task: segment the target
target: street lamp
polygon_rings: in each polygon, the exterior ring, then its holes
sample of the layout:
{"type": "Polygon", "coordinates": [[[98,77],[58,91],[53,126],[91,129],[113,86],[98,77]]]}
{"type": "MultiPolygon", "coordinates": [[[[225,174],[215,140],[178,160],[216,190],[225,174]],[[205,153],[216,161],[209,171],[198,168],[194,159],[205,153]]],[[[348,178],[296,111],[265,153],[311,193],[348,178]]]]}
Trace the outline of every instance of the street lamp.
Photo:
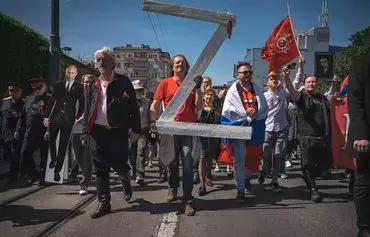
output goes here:
{"type": "Polygon", "coordinates": [[[72,49],[71,47],[63,47],[62,50],[64,53],[69,54],[72,49]]]}
{"type": "Polygon", "coordinates": [[[60,69],[60,47],[59,26],[59,0],[51,0],[51,24],[50,45],[50,56],[51,54],[50,63],[50,72],[49,83],[51,86],[55,84],[59,79],[60,69]]]}

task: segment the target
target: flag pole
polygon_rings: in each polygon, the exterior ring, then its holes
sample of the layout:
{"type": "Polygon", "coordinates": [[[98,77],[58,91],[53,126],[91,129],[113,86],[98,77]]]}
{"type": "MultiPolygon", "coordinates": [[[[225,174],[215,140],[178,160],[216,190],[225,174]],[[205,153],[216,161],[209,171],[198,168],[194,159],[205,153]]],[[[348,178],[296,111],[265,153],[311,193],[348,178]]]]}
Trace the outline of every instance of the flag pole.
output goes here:
{"type": "Polygon", "coordinates": [[[288,14],[290,22],[291,27],[294,37],[293,37],[297,47],[300,57],[302,57],[302,55],[300,51],[299,46],[296,39],[294,30],[292,21],[291,16],[290,9],[288,1],[287,2],[287,6],[288,14]]]}

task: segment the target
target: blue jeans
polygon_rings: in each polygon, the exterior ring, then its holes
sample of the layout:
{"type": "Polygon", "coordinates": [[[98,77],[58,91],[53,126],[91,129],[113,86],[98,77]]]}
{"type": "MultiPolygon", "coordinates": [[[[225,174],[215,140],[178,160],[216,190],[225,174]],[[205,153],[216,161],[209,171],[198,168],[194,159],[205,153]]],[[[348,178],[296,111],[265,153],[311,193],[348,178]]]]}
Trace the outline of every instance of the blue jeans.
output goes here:
{"type": "Polygon", "coordinates": [[[176,189],[179,187],[179,155],[181,156],[183,169],[183,179],[182,177],[183,184],[183,188],[184,200],[188,201],[192,199],[193,179],[193,168],[192,145],[192,137],[188,136],[179,136],[175,135],[174,137],[175,153],[175,157],[173,161],[169,166],[170,175],[169,180],[169,188],[176,189]]]}
{"type": "Polygon", "coordinates": [[[249,173],[246,168],[245,166],[245,162],[246,150],[247,140],[234,140],[233,142],[233,146],[234,166],[234,176],[235,180],[236,188],[239,191],[244,191],[245,189],[245,179],[249,177],[249,173]]]}

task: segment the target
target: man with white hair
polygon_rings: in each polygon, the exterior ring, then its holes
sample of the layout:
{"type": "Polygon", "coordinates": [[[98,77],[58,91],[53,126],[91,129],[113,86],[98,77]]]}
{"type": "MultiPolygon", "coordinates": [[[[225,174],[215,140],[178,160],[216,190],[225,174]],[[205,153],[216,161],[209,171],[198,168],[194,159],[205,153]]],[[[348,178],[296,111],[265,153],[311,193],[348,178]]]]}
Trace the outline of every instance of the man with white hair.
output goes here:
{"type": "Polygon", "coordinates": [[[137,101],[132,83],[128,77],[114,73],[114,69],[116,65],[115,56],[109,48],[105,47],[96,51],[94,55],[95,59],[95,66],[101,74],[98,79],[91,80],[86,88],[85,106],[83,122],[83,128],[81,137],[83,144],[88,145],[91,150],[95,150],[96,154],[93,158],[93,162],[96,169],[96,173],[97,189],[99,204],[96,210],[91,214],[91,218],[97,218],[111,212],[109,178],[110,168],[113,168],[119,176],[123,187],[124,199],[128,202],[132,196],[132,190],[130,182],[130,168],[128,164],[128,139],[130,138],[132,142],[136,142],[141,131],[139,106],[137,101]]]}

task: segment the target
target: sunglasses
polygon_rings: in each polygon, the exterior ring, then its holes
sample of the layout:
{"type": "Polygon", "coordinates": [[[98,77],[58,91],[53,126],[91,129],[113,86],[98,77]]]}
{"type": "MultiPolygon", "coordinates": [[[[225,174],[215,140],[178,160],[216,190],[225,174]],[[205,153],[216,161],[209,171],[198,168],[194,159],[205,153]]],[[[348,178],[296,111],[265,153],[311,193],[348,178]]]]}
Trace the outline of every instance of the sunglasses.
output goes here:
{"type": "Polygon", "coordinates": [[[249,70],[245,71],[237,72],[240,74],[248,75],[252,75],[253,72],[249,70]]]}
{"type": "Polygon", "coordinates": [[[42,89],[43,87],[43,85],[39,85],[41,86],[34,86],[31,88],[35,91],[38,91],[42,89]]]}

